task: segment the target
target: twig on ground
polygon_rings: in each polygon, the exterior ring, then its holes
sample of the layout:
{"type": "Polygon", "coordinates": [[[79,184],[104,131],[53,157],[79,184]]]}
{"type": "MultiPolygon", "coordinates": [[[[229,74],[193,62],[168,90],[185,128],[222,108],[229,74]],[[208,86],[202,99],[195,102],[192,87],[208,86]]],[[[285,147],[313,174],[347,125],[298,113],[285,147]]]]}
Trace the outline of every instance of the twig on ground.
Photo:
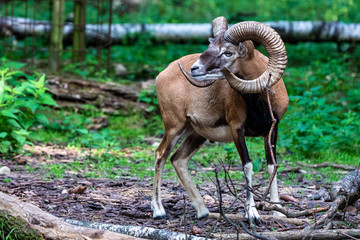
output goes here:
{"type": "Polygon", "coordinates": [[[288,217],[293,218],[297,218],[303,216],[309,216],[319,212],[323,212],[328,210],[330,208],[328,207],[324,207],[308,209],[301,211],[293,212],[280,207],[275,204],[271,204],[265,201],[263,201],[258,204],[260,206],[262,206],[263,211],[274,211],[274,210],[282,213],[288,217]]]}
{"type": "Polygon", "coordinates": [[[295,167],[288,167],[280,171],[280,172],[284,173],[287,172],[302,173],[306,173],[306,171],[297,166],[295,167]]]}
{"type": "Polygon", "coordinates": [[[283,194],[281,196],[280,194],[280,199],[288,202],[294,203],[298,205],[300,204],[300,201],[292,196],[283,194]]]}

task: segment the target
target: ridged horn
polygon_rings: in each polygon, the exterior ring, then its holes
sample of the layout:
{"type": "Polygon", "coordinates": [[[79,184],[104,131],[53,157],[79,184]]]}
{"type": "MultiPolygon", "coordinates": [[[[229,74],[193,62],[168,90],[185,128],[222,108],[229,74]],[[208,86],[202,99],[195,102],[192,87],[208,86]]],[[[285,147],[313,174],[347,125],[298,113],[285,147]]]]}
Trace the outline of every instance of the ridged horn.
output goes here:
{"type": "Polygon", "coordinates": [[[220,34],[222,32],[227,30],[228,28],[228,24],[226,18],[222,16],[215,18],[212,22],[212,31],[214,39],[218,34],[220,34]]]}
{"type": "Polygon", "coordinates": [[[178,64],[182,72],[189,82],[193,85],[197,87],[206,87],[214,83],[217,79],[211,79],[200,81],[193,78],[190,73],[185,70],[179,62],[178,64]]]}
{"type": "Polygon", "coordinates": [[[264,73],[258,78],[251,80],[244,80],[235,76],[229,69],[225,68],[223,70],[225,77],[231,86],[231,87],[240,92],[249,93],[256,93],[264,91],[267,86],[270,76],[269,88],[275,84],[281,79],[287,64],[287,58],[285,46],[278,33],[270,27],[260,22],[248,21],[244,22],[238,23],[229,28],[225,33],[224,39],[236,45],[246,40],[253,40],[258,42],[264,46],[269,56],[269,63],[264,73]]]}

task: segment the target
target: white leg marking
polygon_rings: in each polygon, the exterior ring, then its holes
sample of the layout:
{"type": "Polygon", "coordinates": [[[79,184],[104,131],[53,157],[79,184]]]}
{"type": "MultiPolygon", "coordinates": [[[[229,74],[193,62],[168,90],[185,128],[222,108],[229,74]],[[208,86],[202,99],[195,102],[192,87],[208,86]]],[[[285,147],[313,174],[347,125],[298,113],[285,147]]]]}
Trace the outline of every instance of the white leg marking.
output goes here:
{"type": "MultiPolygon", "coordinates": [[[[270,188],[270,201],[273,202],[280,202],[279,196],[278,193],[277,176],[278,175],[275,175],[271,185],[270,188]]],[[[268,170],[270,179],[274,171],[274,165],[270,164],[268,166],[268,170]]],[[[281,216],[285,217],[285,215],[277,211],[273,211],[273,215],[277,216],[281,216]]],[[[278,207],[281,207],[281,205],[277,204],[278,207]]]]}
{"type": "MultiPolygon", "coordinates": [[[[247,196],[245,210],[245,218],[250,219],[256,219],[260,220],[260,217],[255,206],[255,202],[253,197],[253,193],[251,191],[247,190],[247,196]]],[[[251,162],[248,163],[244,165],[244,172],[248,188],[252,188],[252,180],[253,170],[253,166],[251,162]]]]}

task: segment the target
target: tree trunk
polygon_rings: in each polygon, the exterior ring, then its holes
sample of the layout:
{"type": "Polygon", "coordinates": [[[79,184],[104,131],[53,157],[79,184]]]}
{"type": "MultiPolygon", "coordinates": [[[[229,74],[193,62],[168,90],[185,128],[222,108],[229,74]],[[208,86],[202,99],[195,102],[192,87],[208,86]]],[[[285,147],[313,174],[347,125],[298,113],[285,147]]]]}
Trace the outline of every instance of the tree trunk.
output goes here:
{"type": "Polygon", "coordinates": [[[3,225],[2,231],[9,231],[13,230],[12,234],[17,236],[17,239],[27,239],[70,240],[86,240],[90,239],[107,240],[135,240],[139,238],[113,232],[93,229],[75,226],[64,222],[60,219],[50,214],[31,204],[20,201],[3,193],[0,192],[0,221],[3,225]],[[10,226],[10,229],[3,229],[8,226],[10,226]]]}
{"type": "Polygon", "coordinates": [[[85,60],[85,36],[86,14],[86,0],[76,0],[78,1],[74,1],[74,26],[73,41],[72,56],[72,60],[74,63],[77,62],[81,62],[85,60]]]}
{"type": "Polygon", "coordinates": [[[49,54],[50,68],[52,72],[58,72],[60,67],[62,51],[63,47],[62,42],[63,37],[64,17],[64,9],[65,7],[64,0],[53,0],[52,9],[52,20],[50,38],[49,54]]]}
{"type": "MultiPolygon", "coordinates": [[[[301,42],[305,41],[320,42],[341,42],[360,43],[360,24],[356,23],[329,22],[313,21],[296,21],[292,22],[286,21],[279,21],[277,22],[264,22],[275,29],[280,35],[285,42],[301,42]]],[[[115,24],[111,25],[111,37],[112,43],[120,43],[128,34],[140,34],[148,32],[157,40],[164,41],[173,41],[177,42],[192,41],[206,41],[211,35],[211,23],[195,24],[187,23],[185,24],[115,24]]],[[[21,18],[0,17],[0,28],[5,27],[16,35],[24,35],[28,36],[32,34],[29,28],[23,27],[27,24],[35,23],[34,34],[39,35],[46,36],[50,29],[50,24],[47,22],[21,18]]],[[[100,41],[107,44],[109,41],[108,35],[109,29],[107,25],[86,24],[86,39],[90,42],[96,43],[100,41]]],[[[64,31],[65,36],[71,35],[73,31],[73,24],[65,24],[64,31]]]]}

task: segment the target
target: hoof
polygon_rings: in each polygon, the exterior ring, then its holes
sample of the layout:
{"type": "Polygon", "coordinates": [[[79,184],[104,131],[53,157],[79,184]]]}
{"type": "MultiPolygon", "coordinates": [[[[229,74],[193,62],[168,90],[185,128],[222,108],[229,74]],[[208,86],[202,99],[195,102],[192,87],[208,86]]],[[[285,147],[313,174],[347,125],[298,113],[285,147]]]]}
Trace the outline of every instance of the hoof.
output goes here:
{"type": "Polygon", "coordinates": [[[201,220],[202,219],[207,219],[209,216],[209,211],[207,211],[207,212],[200,215],[197,215],[197,219],[201,220]]]}
{"type": "Polygon", "coordinates": [[[261,227],[263,226],[262,221],[261,222],[260,218],[254,217],[250,217],[252,218],[248,218],[248,219],[250,226],[254,226],[255,225],[261,227]]]}
{"type": "Polygon", "coordinates": [[[153,219],[165,219],[166,217],[166,213],[161,203],[157,205],[154,201],[151,204],[151,208],[153,212],[153,219]]]}
{"type": "Polygon", "coordinates": [[[248,220],[249,224],[253,226],[256,225],[260,227],[263,226],[261,221],[260,216],[257,211],[255,207],[253,207],[249,209],[249,214],[245,214],[245,218],[248,220]]]}
{"type": "Polygon", "coordinates": [[[264,226],[263,225],[262,222],[260,218],[255,218],[255,224],[260,227],[264,226]]]}

